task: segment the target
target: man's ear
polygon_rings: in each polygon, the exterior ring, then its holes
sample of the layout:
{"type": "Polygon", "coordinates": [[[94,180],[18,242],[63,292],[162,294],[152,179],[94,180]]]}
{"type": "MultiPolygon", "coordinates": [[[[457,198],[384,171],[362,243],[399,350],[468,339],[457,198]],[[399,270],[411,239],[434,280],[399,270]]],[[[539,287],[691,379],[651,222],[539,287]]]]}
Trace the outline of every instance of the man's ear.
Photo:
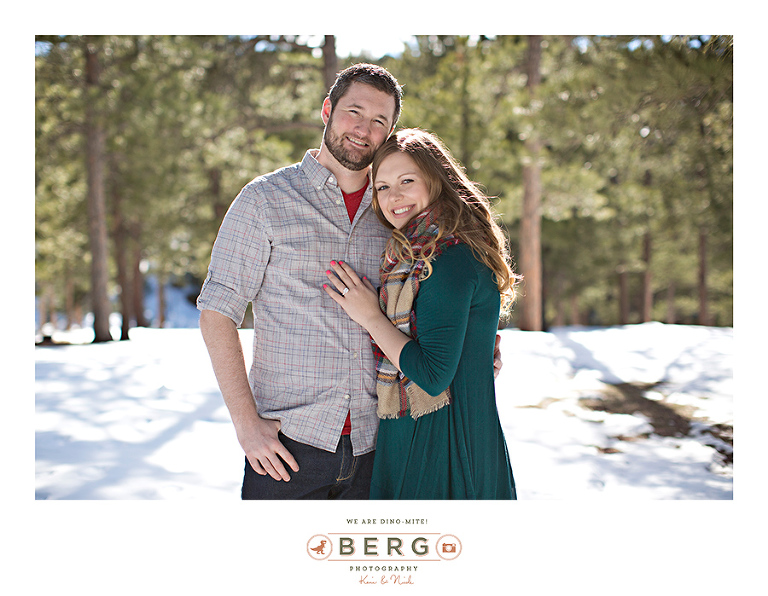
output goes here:
{"type": "Polygon", "coordinates": [[[330,98],[326,97],[323,103],[321,111],[321,116],[324,124],[327,124],[331,113],[332,107],[331,103],[330,98]]]}

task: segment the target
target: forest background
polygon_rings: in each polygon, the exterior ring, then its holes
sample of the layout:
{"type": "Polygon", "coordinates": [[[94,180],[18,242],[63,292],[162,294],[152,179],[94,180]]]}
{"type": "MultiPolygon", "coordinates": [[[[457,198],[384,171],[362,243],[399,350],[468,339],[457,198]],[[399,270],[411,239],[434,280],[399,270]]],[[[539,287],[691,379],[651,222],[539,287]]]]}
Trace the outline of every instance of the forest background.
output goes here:
{"type": "Polygon", "coordinates": [[[256,176],[300,160],[306,149],[320,145],[323,130],[318,110],[337,71],[354,62],[371,61],[387,67],[405,87],[400,127],[418,126],[437,133],[492,198],[509,237],[517,271],[524,277],[519,300],[507,324],[529,331],[564,325],[613,325],[648,321],[733,326],[733,40],[732,36],[413,36],[399,53],[375,59],[365,55],[337,56],[334,36],[197,36],[35,36],[35,284],[39,325],[76,326],[91,312],[95,341],[110,341],[109,315],[121,312],[123,340],[132,326],[165,326],[163,291],[153,320],[147,320],[144,296],[148,278],[186,288],[192,302],[206,273],[211,247],[225,211],[242,186],[256,176]]]}

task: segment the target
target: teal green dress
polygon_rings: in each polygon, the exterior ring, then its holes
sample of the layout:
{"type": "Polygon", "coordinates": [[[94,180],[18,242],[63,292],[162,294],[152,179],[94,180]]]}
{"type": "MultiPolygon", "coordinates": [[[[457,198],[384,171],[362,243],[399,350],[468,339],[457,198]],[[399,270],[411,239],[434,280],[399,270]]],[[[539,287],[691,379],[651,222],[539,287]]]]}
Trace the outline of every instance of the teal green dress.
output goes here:
{"type": "Polygon", "coordinates": [[[428,393],[436,395],[450,385],[452,400],[450,404],[414,420],[409,414],[401,418],[380,420],[370,495],[370,499],[516,499],[515,486],[508,452],[496,407],[493,364],[494,343],[498,325],[500,298],[491,270],[476,259],[467,245],[460,244],[447,248],[433,263],[433,274],[421,284],[415,301],[417,337],[405,345],[400,356],[400,367],[403,373],[428,393]]]}

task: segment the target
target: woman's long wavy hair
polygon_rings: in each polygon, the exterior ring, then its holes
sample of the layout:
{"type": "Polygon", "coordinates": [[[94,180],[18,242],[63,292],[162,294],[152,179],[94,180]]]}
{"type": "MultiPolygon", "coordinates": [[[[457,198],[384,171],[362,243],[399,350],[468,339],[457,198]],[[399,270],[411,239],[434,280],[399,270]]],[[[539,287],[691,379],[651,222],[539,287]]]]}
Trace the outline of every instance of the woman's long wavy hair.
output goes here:
{"type": "Polygon", "coordinates": [[[427,278],[432,271],[428,256],[434,251],[434,245],[440,238],[452,234],[468,245],[476,257],[493,271],[502,299],[503,310],[508,309],[514,299],[514,290],[519,277],[512,271],[507,239],[494,217],[489,199],[473,182],[468,179],[464,170],[438,137],[424,130],[415,128],[400,130],[394,134],[379,148],[374,157],[372,166],[373,192],[373,208],[382,224],[391,229],[393,234],[387,250],[393,249],[397,259],[413,262],[415,258],[409,240],[383,216],[378,200],[375,181],[380,165],[386,157],[397,152],[404,153],[412,158],[426,179],[430,194],[429,208],[437,206],[438,235],[422,250],[422,258],[426,257],[425,271],[427,278]]]}

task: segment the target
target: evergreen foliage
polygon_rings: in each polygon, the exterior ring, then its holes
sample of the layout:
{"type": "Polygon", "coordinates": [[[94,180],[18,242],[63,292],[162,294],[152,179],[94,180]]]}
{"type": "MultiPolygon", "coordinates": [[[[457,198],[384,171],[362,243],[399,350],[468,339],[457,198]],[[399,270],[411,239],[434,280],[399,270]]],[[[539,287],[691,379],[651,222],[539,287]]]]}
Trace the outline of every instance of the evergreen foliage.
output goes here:
{"type": "MultiPolygon", "coordinates": [[[[542,182],[541,244],[544,325],[610,325],[645,321],[733,325],[733,38],[726,36],[544,36],[536,94],[526,94],[526,36],[442,36],[416,36],[400,55],[379,59],[405,86],[401,127],[417,126],[437,133],[493,199],[517,256],[523,195],[523,165],[536,158],[542,182]],[[542,145],[532,158],[528,141],[534,136],[542,145]]],[[[139,306],[146,273],[167,280],[204,277],[213,240],[226,209],[241,187],[255,176],[302,159],[305,149],[319,146],[323,126],[318,113],[326,90],[323,52],[300,36],[37,36],[36,41],[36,290],[43,323],[59,312],[75,323],[92,307],[86,153],[87,110],[91,110],[104,132],[104,189],[108,238],[109,293],[113,308],[123,313],[125,338],[130,325],[147,325],[139,306]],[[100,74],[96,93],[86,85],[86,48],[97,50],[100,74]]],[[[369,58],[348,56],[337,67],[369,58]]]]}

